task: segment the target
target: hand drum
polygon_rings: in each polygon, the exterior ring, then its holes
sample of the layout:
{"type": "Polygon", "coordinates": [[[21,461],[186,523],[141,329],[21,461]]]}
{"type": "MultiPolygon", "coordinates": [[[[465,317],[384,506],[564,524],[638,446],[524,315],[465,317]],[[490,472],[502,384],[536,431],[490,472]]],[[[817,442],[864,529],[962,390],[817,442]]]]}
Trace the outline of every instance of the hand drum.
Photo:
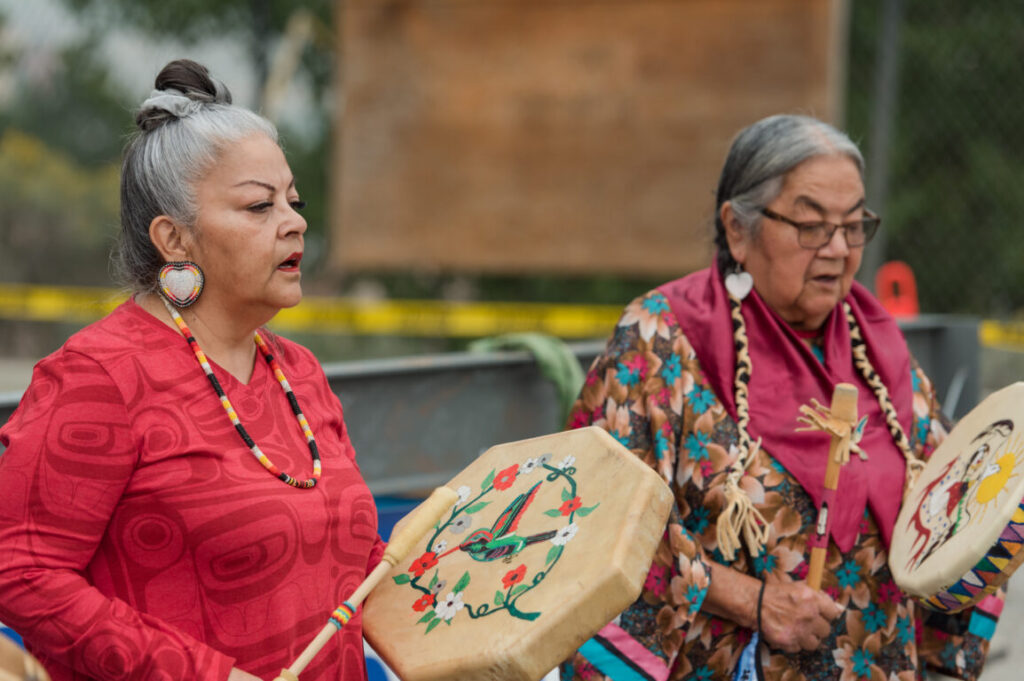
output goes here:
{"type": "Polygon", "coordinates": [[[363,625],[366,638],[382,658],[405,681],[497,679],[537,681],[638,597],[655,550],[663,535],[672,500],[670,489],[655,472],[602,429],[592,427],[492,447],[447,484],[459,494],[458,502],[370,595],[364,607],[363,625]]]}
{"type": "Polygon", "coordinates": [[[18,646],[10,639],[0,634],[0,681],[51,681],[46,671],[34,657],[18,646]]]}
{"type": "Polygon", "coordinates": [[[963,418],[933,454],[905,500],[893,534],[889,563],[896,583],[907,593],[917,596],[927,607],[952,613],[975,604],[1003,584],[1024,559],[1024,427],[1024,383],[1016,383],[989,396],[963,418]]]}

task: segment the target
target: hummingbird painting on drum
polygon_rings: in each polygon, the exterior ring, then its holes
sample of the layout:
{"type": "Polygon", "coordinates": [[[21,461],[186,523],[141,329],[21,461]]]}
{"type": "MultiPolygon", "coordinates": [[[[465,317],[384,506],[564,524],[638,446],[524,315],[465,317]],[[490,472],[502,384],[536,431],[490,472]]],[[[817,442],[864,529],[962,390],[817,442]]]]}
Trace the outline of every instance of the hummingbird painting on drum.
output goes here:
{"type": "Polygon", "coordinates": [[[518,495],[498,517],[489,529],[479,529],[471,533],[464,541],[439,556],[438,560],[457,550],[462,550],[475,560],[483,562],[512,557],[531,544],[551,539],[556,535],[556,531],[549,531],[526,536],[515,534],[521,519],[533,501],[542,482],[537,482],[526,492],[518,495]]]}

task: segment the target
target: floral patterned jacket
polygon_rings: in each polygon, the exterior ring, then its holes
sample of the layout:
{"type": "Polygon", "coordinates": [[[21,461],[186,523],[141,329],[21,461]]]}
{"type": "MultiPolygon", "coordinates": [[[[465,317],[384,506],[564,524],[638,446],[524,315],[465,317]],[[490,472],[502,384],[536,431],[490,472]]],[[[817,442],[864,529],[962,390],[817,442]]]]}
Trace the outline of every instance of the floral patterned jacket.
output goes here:
{"type": "MultiPolygon", "coordinates": [[[[601,426],[658,472],[672,488],[676,503],[639,599],[612,624],[613,635],[595,637],[560,668],[562,680],[643,679],[732,680],[740,655],[753,632],[700,609],[710,583],[710,561],[725,562],[717,548],[715,530],[730,447],[737,443],[736,426],[705,380],[700,363],[661,292],[652,291],[629,304],[603,354],[594,361],[570,417],[570,427],[601,426]]],[[[827,554],[823,588],[847,610],[834,621],[832,633],[818,650],[791,655],[771,649],[762,659],[765,678],[772,681],[910,681],[923,678],[925,666],[969,681],[978,678],[994,626],[993,616],[971,610],[951,616],[925,610],[896,587],[887,564],[887,552],[873,518],[866,510],[855,546],[844,554],[831,542],[827,554]]],[[[763,580],[781,582],[805,579],[808,568],[807,538],[815,524],[816,508],[807,493],[778,462],[762,449],[741,483],[771,527],[766,550],[751,560],[743,553],[730,566],[763,580]]],[[[912,378],[914,391],[912,443],[915,455],[926,459],[949,430],[927,378],[915,363],[912,378]]]]}

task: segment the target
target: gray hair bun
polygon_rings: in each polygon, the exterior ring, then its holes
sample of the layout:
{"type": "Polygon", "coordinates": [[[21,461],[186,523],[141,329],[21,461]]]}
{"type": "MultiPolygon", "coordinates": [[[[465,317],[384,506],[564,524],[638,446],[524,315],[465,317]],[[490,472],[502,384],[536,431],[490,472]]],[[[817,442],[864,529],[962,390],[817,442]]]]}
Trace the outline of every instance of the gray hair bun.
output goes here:
{"type": "Polygon", "coordinates": [[[156,78],[155,88],[141,106],[136,116],[136,123],[143,131],[148,132],[168,123],[197,113],[204,105],[215,104],[228,105],[232,103],[231,94],[223,83],[212,77],[206,67],[192,60],[183,59],[174,61],[165,66],[156,78]]]}

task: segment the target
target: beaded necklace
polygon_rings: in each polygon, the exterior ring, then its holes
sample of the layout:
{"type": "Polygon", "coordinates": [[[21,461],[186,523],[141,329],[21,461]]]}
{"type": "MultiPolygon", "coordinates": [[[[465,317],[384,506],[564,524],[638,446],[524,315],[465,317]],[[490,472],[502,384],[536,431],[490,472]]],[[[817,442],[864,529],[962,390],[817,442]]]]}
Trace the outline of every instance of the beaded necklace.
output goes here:
{"type": "Polygon", "coordinates": [[[262,452],[244,428],[220,383],[192,333],[177,310],[161,297],[162,301],[185,338],[219,398],[221,404],[236,430],[253,455],[266,470],[283,482],[293,487],[307,489],[315,486],[321,475],[321,460],[314,436],[293,392],[276,359],[258,332],[254,332],[254,341],[264,359],[273,372],[287,398],[293,412],[305,436],[313,460],[313,472],[311,478],[301,481],[282,471],[262,452]]]}

